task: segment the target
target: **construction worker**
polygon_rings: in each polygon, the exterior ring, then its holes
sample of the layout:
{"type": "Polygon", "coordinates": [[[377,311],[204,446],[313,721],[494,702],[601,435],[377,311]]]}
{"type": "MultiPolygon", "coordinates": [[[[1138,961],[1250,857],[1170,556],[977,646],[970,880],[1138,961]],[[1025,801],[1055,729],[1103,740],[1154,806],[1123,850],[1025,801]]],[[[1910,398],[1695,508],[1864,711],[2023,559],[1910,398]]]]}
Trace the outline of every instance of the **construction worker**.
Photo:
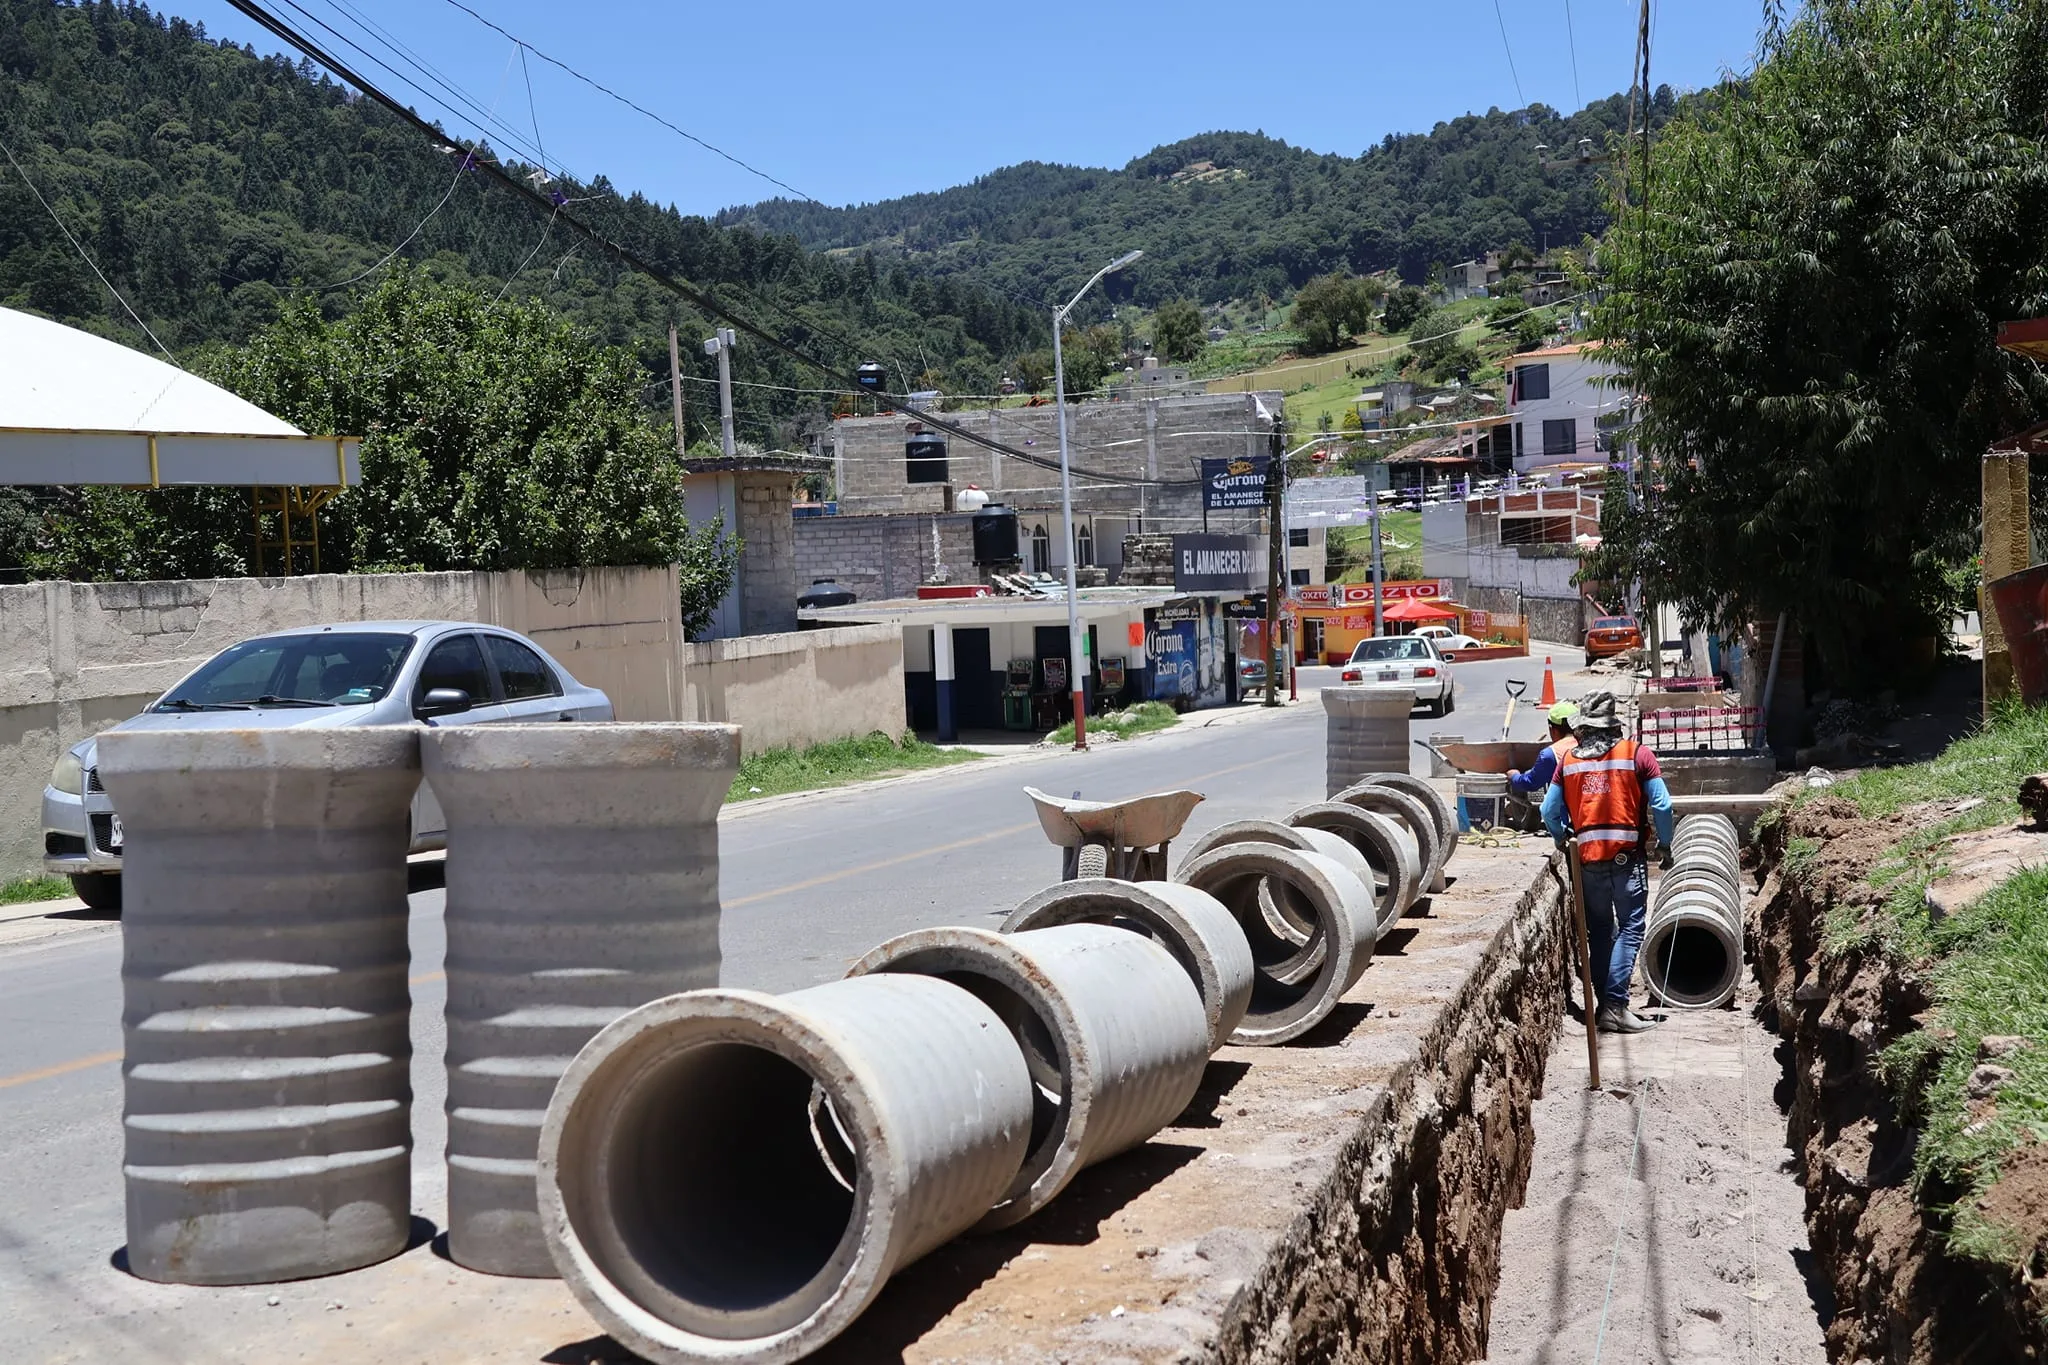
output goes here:
{"type": "Polygon", "coordinates": [[[1526,773],[1512,769],[1506,774],[1510,793],[1525,797],[1544,794],[1552,782],[1561,752],[1568,752],[1571,744],[1570,722],[1578,713],[1578,706],[1571,702],[1559,702],[1547,712],[1550,743],[1541,750],[1533,765],[1526,773]]]}
{"type": "Polygon", "coordinates": [[[1655,756],[1648,748],[1624,737],[1613,694],[1601,690],[1587,695],[1570,721],[1572,745],[1558,760],[1557,773],[1541,805],[1545,824],[1560,844],[1576,833],[1583,867],[1582,882],[1597,1007],[1594,1021],[1601,1032],[1638,1033],[1654,1026],[1629,1008],[1629,989],[1645,930],[1648,884],[1644,831],[1645,821],[1653,823],[1660,842],[1668,847],[1673,829],[1672,803],[1655,756]]]}

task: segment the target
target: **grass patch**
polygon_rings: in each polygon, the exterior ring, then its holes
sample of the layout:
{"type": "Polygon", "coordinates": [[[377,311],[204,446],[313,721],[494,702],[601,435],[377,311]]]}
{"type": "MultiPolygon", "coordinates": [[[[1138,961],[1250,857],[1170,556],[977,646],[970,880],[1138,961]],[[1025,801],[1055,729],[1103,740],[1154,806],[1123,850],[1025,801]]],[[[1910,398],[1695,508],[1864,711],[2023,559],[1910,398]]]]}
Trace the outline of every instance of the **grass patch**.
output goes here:
{"type": "Polygon", "coordinates": [[[897,740],[877,730],[864,737],[832,741],[800,749],[788,748],[768,750],[743,758],[726,800],[731,802],[830,787],[894,773],[956,765],[986,756],[976,751],[943,748],[932,745],[907,732],[897,740]]]}
{"type": "Polygon", "coordinates": [[[75,894],[68,877],[59,876],[35,875],[15,878],[0,885],[0,905],[13,905],[71,898],[75,894]]]}
{"type": "MultiPolygon", "coordinates": [[[[1088,728],[1091,735],[1109,734],[1121,739],[1170,727],[1179,722],[1180,716],[1165,702],[1145,701],[1124,710],[1111,711],[1089,719],[1088,728]]],[[[1073,743],[1074,727],[1071,720],[1047,735],[1047,742],[1057,745],[1073,743]]]]}
{"type": "MultiPolygon", "coordinates": [[[[1905,1116],[1923,1127],[1916,1153],[1916,1177],[1922,1201],[1947,1216],[1946,1245],[1952,1254],[2014,1267],[2030,1253],[2031,1233],[1992,1223],[1977,1205],[2009,1156],[2027,1144],[2048,1143],[2048,888],[2048,868],[2023,872],[1945,921],[1932,922],[1924,899],[1927,886],[1942,873],[1944,841],[1954,834],[2016,822],[2020,814],[2014,794],[2023,776],[2048,769],[2048,712],[2012,705],[1999,710],[1981,732],[1958,741],[1930,762],[1864,772],[1826,790],[1849,800],[1867,817],[1883,817],[1920,802],[1981,798],[1983,803],[1903,838],[1868,876],[1884,897],[1880,912],[1865,921],[1851,908],[1835,910],[1827,926],[1823,949],[1835,953],[1878,940],[1899,964],[1924,976],[1934,1001],[1922,1028],[1895,1040],[1878,1063],[1905,1116]],[[2020,1036],[2035,1043],[1997,1060],[2015,1073],[1989,1103],[1967,1095],[1980,1043],[1987,1036],[2020,1036]]],[[[1816,855],[1796,839],[1787,849],[1788,872],[1816,855]]]]}

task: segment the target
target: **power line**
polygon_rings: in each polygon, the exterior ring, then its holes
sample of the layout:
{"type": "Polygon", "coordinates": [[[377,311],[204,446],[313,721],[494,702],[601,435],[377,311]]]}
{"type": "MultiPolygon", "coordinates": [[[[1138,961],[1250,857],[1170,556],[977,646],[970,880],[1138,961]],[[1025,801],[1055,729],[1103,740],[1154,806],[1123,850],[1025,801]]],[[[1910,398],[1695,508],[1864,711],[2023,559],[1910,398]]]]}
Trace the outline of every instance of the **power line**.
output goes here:
{"type": "Polygon", "coordinates": [[[1494,6],[1505,53],[1517,94],[1518,106],[1525,107],[1527,102],[1522,92],[1500,6],[1499,0],[1494,0],[1494,6]]]}
{"type": "Polygon", "coordinates": [[[1584,109],[1584,103],[1580,88],[1578,69],[1576,59],[1576,49],[1570,0],[1563,0],[1574,85],[1575,106],[1580,109],[1584,109]]]}

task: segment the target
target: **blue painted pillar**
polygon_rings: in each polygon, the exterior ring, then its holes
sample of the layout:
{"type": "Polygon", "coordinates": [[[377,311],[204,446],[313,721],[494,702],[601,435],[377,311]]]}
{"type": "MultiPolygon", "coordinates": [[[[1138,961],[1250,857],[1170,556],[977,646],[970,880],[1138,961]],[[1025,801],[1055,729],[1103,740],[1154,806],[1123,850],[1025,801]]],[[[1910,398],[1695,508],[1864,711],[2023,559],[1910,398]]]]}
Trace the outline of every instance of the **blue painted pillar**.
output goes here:
{"type": "Polygon", "coordinates": [[[933,630],[933,656],[936,698],[938,741],[953,742],[957,740],[954,701],[955,666],[953,644],[950,624],[939,624],[933,630]]]}

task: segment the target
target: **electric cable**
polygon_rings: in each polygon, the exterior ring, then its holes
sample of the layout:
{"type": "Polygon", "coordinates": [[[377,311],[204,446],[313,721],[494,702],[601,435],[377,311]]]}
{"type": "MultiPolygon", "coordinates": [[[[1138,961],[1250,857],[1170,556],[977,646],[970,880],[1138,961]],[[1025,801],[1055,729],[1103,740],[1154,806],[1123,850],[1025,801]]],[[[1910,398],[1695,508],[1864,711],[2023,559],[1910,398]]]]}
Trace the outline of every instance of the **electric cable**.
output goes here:
{"type": "Polygon", "coordinates": [[[1503,43],[1503,47],[1517,93],[1518,107],[1526,107],[1526,101],[1520,84],[1499,1],[1494,0],[1494,7],[1503,43]]]}

